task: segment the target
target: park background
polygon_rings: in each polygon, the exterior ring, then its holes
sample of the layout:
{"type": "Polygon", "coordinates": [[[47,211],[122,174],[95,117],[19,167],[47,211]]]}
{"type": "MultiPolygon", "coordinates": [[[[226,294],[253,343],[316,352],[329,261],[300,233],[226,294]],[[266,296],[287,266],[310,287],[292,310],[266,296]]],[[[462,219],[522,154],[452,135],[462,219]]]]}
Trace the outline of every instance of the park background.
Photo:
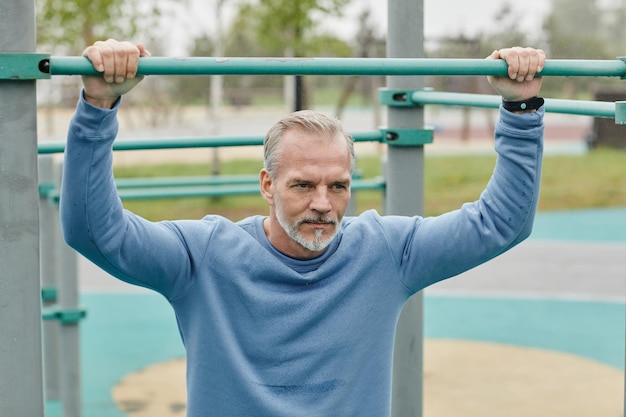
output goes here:
{"type": "MultiPolygon", "coordinates": [[[[572,362],[553,360],[549,373],[520,377],[520,368],[531,370],[548,365],[534,356],[534,367],[526,349],[505,357],[502,362],[488,362],[497,355],[483,346],[471,359],[472,345],[439,345],[437,350],[450,353],[441,360],[455,366],[467,383],[452,387],[453,372],[445,385],[439,403],[429,405],[431,412],[454,397],[466,409],[447,411],[451,414],[474,409],[477,415],[500,415],[516,407],[522,414],[617,416],[623,405],[624,327],[623,251],[626,240],[626,205],[623,132],[618,129],[607,146],[598,146],[596,120],[583,116],[546,115],[546,159],[537,227],[530,241],[491,269],[481,269],[433,289],[426,299],[426,336],[436,341],[478,341],[575,355],[572,362]],[[467,378],[477,372],[468,364],[497,371],[490,384],[467,378]],[[490,399],[483,404],[466,405],[469,394],[490,399]],[[574,369],[574,374],[563,375],[564,368],[574,369]],[[591,366],[579,366],[581,361],[591,361],[591,366]],[[533,405],[528,397],[542,398],[533,405]],[[571,383],[578,379],[591,385],[571,383]]],[[[38,50],[58,55],[78,55],[87,44],[110,37],[144,41],[155,56],[200,56],[381,57],[385,55],[386,2],[372,0],[264,1],[237,1],[39,0],[38,7],[38,50]]],[[[207,77],[148,77],[122,105],[120,140],[159,137],[262,134],[283,114],[298,105],[338,115],[352,131],[376,129],[385,123],[385,110],[376,103],[376,90],[385,84],[384,77],[304,77],[298,85],[293,77],[253,76],[207,77]]],[[[498,47],[526,45],[544,48],[550,58],[613,59],[624,54],[626,1],[473,1],[424,1],[427,57],[482,58],[498,47]]],[[[82,327],[83,381],[85,416],[139,416],[164,393],[137,393],[135,398],[113,401],[113,390],[156,365],[171,362],[183,354],[169,307],[158,297],[121,284],[80,262],[82,301],[90,311],[82,327]]],[[[496,111],[433,106],[426,109],[426,123],[435,127],[435,143],[426,146],[426,215],[436,215],[477,197],[493,168],[492,132],[496,111]]],[[[115,158],[117,177],[177,175],[252,174],[260,170],[260,149],[250,148],[216,150],[121,152],[115,158]]],[[[126,202],[127,207],[153,220],[168,218],[198,218],[208,213],[220,213],[234,220],[266,210],[260,197],[234,197],[126,202]]],[[[77,77],[57,77],[38,84],[39,141],[62,141],[81,84],[77,77]]],[[[605,91],[621,95],[624,81],[570,77],[545,79],[544,97],[592,100],[605,91]]],[[[438,90],[492,94],[482,77],[428,77],[427,84],[438,90]]],[[[377,143],[358,145],[359,168],[366,178],[380,175],[385,148],[377,143]]],[[[381,207],[379,192],[359,193],[359,210],[381,207]]],[[[185,412],[177,397],[162,406],[174,416],[185,412]]],[[[55,416],[59,408],[54,402],[48,404],[49,415],[55,416]]],[[[163,370],[166,381],[181,381],[163,370]]]]}

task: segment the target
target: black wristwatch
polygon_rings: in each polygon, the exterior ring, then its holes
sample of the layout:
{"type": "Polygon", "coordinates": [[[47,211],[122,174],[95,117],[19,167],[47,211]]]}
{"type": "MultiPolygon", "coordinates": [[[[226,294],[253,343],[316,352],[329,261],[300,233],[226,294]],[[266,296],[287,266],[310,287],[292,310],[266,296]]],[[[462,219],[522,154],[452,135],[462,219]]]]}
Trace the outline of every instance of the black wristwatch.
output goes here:
{"type": "Polygon", "coordinates": [[[540,97],[536,96],[522,101],[512,101],[502,100],[502,104],[505,109],[511,112],[526,112],[539,109],[540,107],[544,105],[544,99],[540,97]]]}

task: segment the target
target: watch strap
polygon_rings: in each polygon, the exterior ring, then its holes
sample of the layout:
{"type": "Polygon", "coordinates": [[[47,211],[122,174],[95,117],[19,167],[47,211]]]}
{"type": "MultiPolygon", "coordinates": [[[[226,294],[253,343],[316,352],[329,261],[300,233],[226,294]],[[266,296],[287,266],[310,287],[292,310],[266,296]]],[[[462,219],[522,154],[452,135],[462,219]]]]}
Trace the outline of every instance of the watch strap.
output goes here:
{"type": "Polygon", "coordinates": [[[539,109],[540,107],[544,105],[544,99],[540,97],[537,96],[521,101],[512,101],[502,100],[502,104],[505,109],[511,112],[523,112],[535,110],[539,109]]]}

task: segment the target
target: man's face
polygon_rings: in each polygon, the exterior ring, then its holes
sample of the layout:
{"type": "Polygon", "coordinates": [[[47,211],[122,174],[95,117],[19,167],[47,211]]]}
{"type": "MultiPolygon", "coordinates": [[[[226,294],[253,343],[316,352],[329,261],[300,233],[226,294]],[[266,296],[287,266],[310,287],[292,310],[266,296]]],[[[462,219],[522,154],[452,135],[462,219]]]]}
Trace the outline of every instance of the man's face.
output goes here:
{"type": "Polygon", "coordinates": [[[280,156],[275,178],[272,182],[268,175],[262,176],[262,186],[265,198],[270,205],[269,231],[268,236],[272,244],[283,253],[296,258],[310,258],[316,256],[328,246],[337,232],[350,198],[351,162],[348,146],[345,140],[341,135],[331,138],[320,138],[296,131],[286,132],[280,145],[280,156]]]}

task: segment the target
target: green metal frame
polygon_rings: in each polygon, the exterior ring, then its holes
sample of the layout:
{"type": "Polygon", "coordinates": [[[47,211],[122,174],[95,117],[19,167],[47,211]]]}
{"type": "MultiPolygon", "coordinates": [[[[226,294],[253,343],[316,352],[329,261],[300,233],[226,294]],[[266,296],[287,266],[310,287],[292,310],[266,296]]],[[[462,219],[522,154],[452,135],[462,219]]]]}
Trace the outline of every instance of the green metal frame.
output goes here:
{"type": "Polygon", "coordinates": [[[79,323],[82,320],[86,318],[87,314],[87,310],[83,308],[70,308],[52,307],[48,308],[42,308],[42,320],[54,320],[58,321],[63,325],[71,325],[79,323]]]}
{"type": "Polygon", "coordinates": [[[25,80],[48,79],[51,77],[49,70],[49,54],[35,53],[12,53],[6,52],[0,54],[0,80],[25,80]]]}
{"type": "Polygon", "coordinates": [[[417,90],[396,90],[385,88],[379,88],[378,93],[379,103],[383,105],[397,107],[413,107],[417,104],[412,100],[413,93],[417,90]]]}
{"type": "Polygon", "coordinates": [[[433,143],[433,129],[429,127],[422,129],[381,129],[384,138],[384,143],[393,146],[418,146],[433,143]]]}
{"type": "Polygon", "coordinates": [[[619,102],[615,102],[615,106],[614,110],[615,114],[615,122],[616,124],[625,125],[626,123],[626,101],[617,101],[619,102]]]}
{"type": "MultiPolygon", "coordinates": [[[[384,143],[393,146],[418,146],[433,143],[433,129],[429,127],[421,129],[393,129],[381,128],[384,143]]],[[[391,107],[407,108],[418,106],[412,99],[412,90],[398,90],[382,88],[379,91],[379,103],[391,107]]]]}
{"type": "Polygon", "coordinates": [[[58,295],[58,289],[55,287],[45,287],[41,289],[41,293],[42,301],[48,303],[53,303],[57,301],[58,295]]]}

